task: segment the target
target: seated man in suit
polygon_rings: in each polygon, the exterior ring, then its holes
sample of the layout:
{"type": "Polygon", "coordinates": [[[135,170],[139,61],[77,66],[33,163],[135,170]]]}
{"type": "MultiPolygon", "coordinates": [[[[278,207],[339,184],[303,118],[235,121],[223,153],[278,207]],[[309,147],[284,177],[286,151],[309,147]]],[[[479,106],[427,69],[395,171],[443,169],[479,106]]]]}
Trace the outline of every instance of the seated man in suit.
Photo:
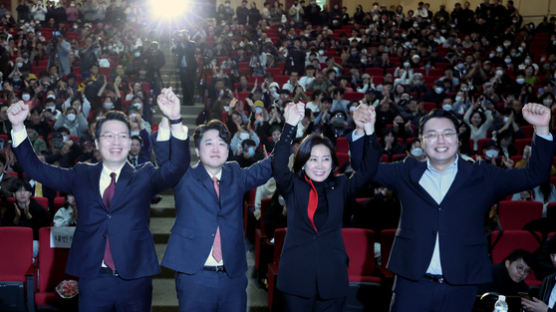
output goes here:
{"type": "MultiPolygon", "coordinates": [[[[478,284],[490,282],[492,278],[484,220],[492,204],[515,192],[533,187],[548,179],[554,150],[552,135],[549,131],[550,110],[539,104],[526,104],[523,109],[523,116],[535,129],[532,157],[527,167],[522,169],[505,169],[479,162],[472,164],[465,161],[458,155],[458,119],[450,112],[435,109],[421,119],[420,132],[421,145],[427,157],[427,162],[419,162],[410,156],[402,162],[380,163],[374,181],[397,192],[402,205],[398,231],[392,247],[388,268],[396,274],[391,311],[471,311],[474,303],[478,284]]],[[[357,156],[363,144],[355,134],[351,145],[352,165],[356,171],[362,161],[357,156]]]]}
{"type": "Polygon", "coordinates": [[[11,105],[8,114],[13,127],[12,133],[14,152],[25,172],[39,182],[55,190],[74,195],[78,211],[77,225],[66,268],[68,274],[79,277],[79,312],[118,311],[151,311],[152,277],[160,272],[158,261],[148,223],[149,217],[150,201],[153,195],[176,184],[188,167],[189,159],[187,133],[181,123],[179,100],[170,89],[163,89],[157,100],[161,112],[170,119],[172,136],[168,143],[171,153],[168,161],[157,169],[149,162],[136,167],[131,166],[127,160],[131,142],[129,121],[126,115],[117,111],[108,111],[97,123],[95,131],[95,144],[102,157],[102,161],[95,164],[78,163],[71,168],[61,168],[41,162],[34,152],[26,134],[24,123],[30,109],[21,101],[11,105]]]}
{"type": "MultiPolygon", "coordinates": [[[[271,157],[256,163],[247,168],[241,168],[236,161],[227,162],[231,135],[224,123],[217,120],[213,120],[196,128],[194,135],[195,151],[201,162],[189,169],[174,189],[177,215],[163,260],[161,265],[177,271],[176,280],[177,294],[181,311],[211,311],[242,312],[246,311],[246,293],[247,279],[245,275],[247,267],[243,230],[243,197],[244,193],[265,183],[271,176],[271,157]]],[[[155,143],[155,152],[158,159],[163,158],[167,151],[159,150],[155,143]]]]}

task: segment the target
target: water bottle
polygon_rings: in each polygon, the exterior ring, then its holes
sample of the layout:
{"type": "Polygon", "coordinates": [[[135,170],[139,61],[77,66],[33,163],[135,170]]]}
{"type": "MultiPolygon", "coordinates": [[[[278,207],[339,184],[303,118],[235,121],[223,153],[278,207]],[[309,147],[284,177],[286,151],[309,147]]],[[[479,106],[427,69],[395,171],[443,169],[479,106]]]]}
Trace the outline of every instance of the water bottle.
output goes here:
{"type": "Polygon", "coordinates": [[[495,304],[493,312],[507,312],[508,310],[508,306],[506,302],[506,298],[504,295],[500,295],[499,294],[498,299],[495,304]]]}

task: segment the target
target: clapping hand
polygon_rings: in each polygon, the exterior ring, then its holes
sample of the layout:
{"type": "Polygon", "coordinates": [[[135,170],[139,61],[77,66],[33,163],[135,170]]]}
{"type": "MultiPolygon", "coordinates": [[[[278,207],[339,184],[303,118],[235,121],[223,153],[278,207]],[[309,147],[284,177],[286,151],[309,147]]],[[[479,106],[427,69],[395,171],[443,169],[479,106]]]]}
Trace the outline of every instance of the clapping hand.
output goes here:
{"type": "Polygon", "coordinates": [[[287,123],[292,126],[297,126],[297,125],[303,118],[305,114],[305,106],[302,102],[298,103],[291,102],[286,106],[284,114],[286,123],[287,123]]]}
{"type": "Polygon", "coordinates": [[[537,134],[542,135],[549,135],[549,124],[551,116],[550,109],[541,104],[533,103],[529,103],[524,106],[522,110],[522,114],[524,118],[529,124],[533,125],[537,134]]]}
{"type": "Polygon", "coordinates": [[[171,86],[170,88],[166,88],[162,89],[160,94],[158,95],[157,100],[158,106],[160,110],[164,115],[166,117],[171,120],[175,120],[180,118],[180,102],[178,98],[172,90],[171,86]]]}

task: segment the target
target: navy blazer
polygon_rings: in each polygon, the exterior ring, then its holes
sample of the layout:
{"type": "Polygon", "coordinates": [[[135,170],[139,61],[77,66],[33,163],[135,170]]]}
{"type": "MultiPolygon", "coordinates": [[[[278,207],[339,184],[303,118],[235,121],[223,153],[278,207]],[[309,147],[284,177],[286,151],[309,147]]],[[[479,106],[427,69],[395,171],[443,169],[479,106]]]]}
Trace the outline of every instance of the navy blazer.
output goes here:
{"type": "Polygon", "coordinates": [[[288,169],[291,141],[295,137],[296,127],[285,124],[281,137],[274,148],[273,173],[278,189],[286,201],[287,213],[287,224],[288,228],[280,260],[277,287],[283,292],[305,297],[312,297],[318,295],[324,299],[343,297],[347,295],[348,285],[348,277],[347,272],[348,260],[341,232],[345,202],[369,182],[375,174],[380,157],[379,146],[371,148],[369,144],[379,144],[369,136],[365,136],[366,147],[362,154],[363,164],[362,168],[349,179],[344,175],[334,177],[332,172],[330,177],[326,180],[326,196],[329,212],[327,220],[316,232],[309,218],[307,210],[311,187],[303,178],[288,169]]]}
{"type": "MultiPolygon", "coordinates": [[[[539,290],[539,294],[538,298],[544,302],[548,305],[553,288],[556,287],[556,272],[545,277],[539,290]]],[[[549,307],[548,312],[554,312],[556,307],[556,304],[555,306],[549,307]]]]}
{"type": "MultiPolygon", "coordinates": [[[[220,200],[218,200],[211,178],[203,165],[199,163],[186,172],[174,189],[177,214],[171,233],[167,248],[161,264],[178,272],[194,274],[202,270],[212,247],[217,228],[220,228],[222,252],[226,272],[232,279],[244,275],[247,269],[246,254],[244,246],[243,219],[243,199],[245,192],[265,183],[271,176],[271,157],[254,164],[248,168],[240,168],[237,162],[227,162],[223,165],[221,177],[219,184],[220,190],[220,200]]],[[[155,153],[165,153],[160,149],[155,147],[155,153]]]]}
{"type": "Polygon", "coordinates": [[[105,209],[99,189],[100,177],[103,167],[102,163],[91,164],[79,163],[72,168],[61,168],[43,163],[37,158],[28,138],[14,149],[15,155],[27,174],[50,188],[74,195],[78,209],[78,220],[66,268],[68,274],[80,277],[93,277],[97,275],[104,257],[105,235],[109,234],[112,254],[116,268],[123,278],[130,279],[156,275],[160,270],[152,236],[148,224],[151,200],[153,195],[176,184],[187,168],[189,161],[188,144],[189,140],[184,141],[172,138],[170,142],[172,153],[169,161],[157,169],[149,162],[140,165],[135,168],[128,163],[124,165],[117,180],[115,192],[108,213],[105,209]]]}
{"type": "MultiPolygon", "coordinates": [[[[459,157],[457,175],[443,200],[439,205],[418,182],[427,168],[427,162],[420,162],[409,156],[404,161],[391,163],[380,163],[374,181],[395,191],[402,204],[400,220],[387,267],[394,273],[412,280],[418,280],[424,277],[432,256],[437,233],[439,233],[440,257],[443,274],[448,282],[462,285],[488,283],[492,280],[491,265],[488,254],[488,245],[485,230],[485,219],[491,205],[502,199],[507,195],[526,189],[530,189],[548,180],[554,148],[553,142],[535,135],[532,147],[532,155],[527,167],[519,169],[504,169],[482,162],[470,163],[459,157]]],[[[350,144],[351,155],[356,155],[362,144],[361,139],[350,144]]],[[[357,171],[358,163],[353,156],[352,164],[357,171]]]]}

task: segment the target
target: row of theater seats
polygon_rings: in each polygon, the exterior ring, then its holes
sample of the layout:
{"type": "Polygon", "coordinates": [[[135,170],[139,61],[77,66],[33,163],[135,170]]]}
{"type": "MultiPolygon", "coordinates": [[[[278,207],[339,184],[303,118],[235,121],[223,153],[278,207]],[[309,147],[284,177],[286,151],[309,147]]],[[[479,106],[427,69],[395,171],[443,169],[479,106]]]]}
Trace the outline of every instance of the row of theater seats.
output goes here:
{"type": "MultiPolygon", "coordinates": [[[[385,229],[380,232],[377,239],[374,230],[355,228],[343,228],[342,234],[349,259],[348,273],[350,285],[364,284],[379,285],[389,279],[393,278],[393,273],[386,269],[391,248],[397,229],[385,229]],[[374,242],[380,242],[381,260],[382,265],[378,266],[374,257],[374,242]]],[[[500,201],[499,206],[499,217],[502,231],[494,231],[490,234],[491,254],[493,263],[500,263],[513,250],[519,248],[532,252],[539,248],[542,241],[541,233],[522,230],[525,225],[531,221],[542,217],[542,203],[530,201],[500,201]]],[[[272,260],[268,267],[267,273],[268,287],[268,307],[272,309],[275,291],[275,286],[279,265],[281,252],[287,228],[275,229],[273,243],[268,237],[265,230],[264,218],[270,203],[270,199],[263,199],[261,203],[261,216],[256,228],[254,245],[255,253],[255,272],[265,272],[261,270],[262,260],[262,250],[269,247],[274,249],[272,260]]],[[[556,202],[548,204],[548,219],[556,220],[556,202]]],[[[536,279],[535,274],[530,274],[526,281],[529,286],[539,286],[541,281],[536,279]]],[[[366,201],[365,197],[356,201],[359,202],[366,201]]],[[[556,234],[556,233],[549,233],[548,238],[556,234]]]]}
{"type": "MultiPolygon", "coordinates": [[[[52,306],[57,304],[58,297],[54,289],[61,280],[73,278],[64,273],[69,249],[50,247],[50,226],[39,229],[39,255],[35,265],[32,261],[32,229],[24,227],[0,227],[0,250],[11,250],[0,255],[0,283],[21,283],[21,298],[27,300],[26,306],[52,306]],[[27,295],[22,295],[25,288],[27,295]]],[[[395,229],[381,230],[378,240],[373,230],[354,228],[343,228],[342,233],[347,253],[350,259],[348,270],[349,281],[353,285],[360,283],[378,285],[394,275],[385,268],[396,231],[395,229]],[[374,241],[381,242],[381,258],[382,266],[378,266],[374,257],[374,241]]],[[[533,252],[539,247],[542,240],[540,233],[518,230],[535,216],[540,217],[543,206],[536,202],[502,201],[499,207],[500,220],[504,231],[495,231],[491,233],[490,241],[492,245],[492,263],[500,263],[513,249],[520,248],[533,252]]],[[[264,216],[271,199],[263,199],[259,227],[256,231],[255,248],[255,270],[259,271],[261,244],[274,245],[273,260],[268,266],[267,276],[269,284],[268,299],[269,307],[272,307],[281,251],[287,229],[283,228],[275,231],[273,244],[265,235],[264,216]]],[[[532,273],[526,281],[531,286],[537,286],[541,283],[532,273]]],[[[549,206],[549,211],[556,212],[556,202],[549,206]]],[[[552,232],[548,237],[554,236],[552,232]]]]}
{"type": "MultiPolygon", "coordinates": [[[[380,232],[380,239],[376,240],[374,231],[368,229],[350,228],[343,228],[342,234],[349,259],[348,276],[350,287],[357,287],[361,285],[379,285],[394,277],[393,273],[386,269],[391,249],[396,233],[396,229],[387,229],[380,232]],[[382,265],[378,266],[374,257],[374,241],[380,241],[381,260],[382,265]]],[[[533,252],[541,246],[542,238],[540,233],[520,230],[509,230],[505,231],[493,231],[490,235],[490,241],[491,259],[493,263],[501,263],[514,249],[522,249],[533,252]]],[[[274,299],[281,253],[286,233],[288,228],[281,228],[275,230],[274,239],[274,251],[272,263],[268,265],[267,277],[268,281],[268,306],[271,311],[275,304],[274,299]]],[[[536,278],[532,270],[525,282],[531,287],[538,287],[543,282],[536,278]]],[[[548,238],[556,235],[556,233],[549,233],[548,238]]],[[[375,293],[378,288],[372,288],[375,293]]]]}
{"type": "MultiPolygon", "coordinates": [[[[19,290],[11,299],[12,306],[4,306],[0,303],[0,311],[12,311],[11,309],[23,308],[27,311],[33,311],[41,307],[52,307],[61,305],[61,300],[55,291],[55,287],[64,280],[77,278],[65,274],[65,268],[69,252],[69,248],[51,248],[50,240],[51,228],[47,227],[39,229],[39,255],[33,264],[33,233],[31,228],[25,227],[0,227],[0,250],[5,251],[0,254],[0,286],[16,285],[19,290]]],[[[6,298],[6,296],[14,293],[5,293],[11,290],[7,287],[0,287],[0,298],[6,298]]]]}

